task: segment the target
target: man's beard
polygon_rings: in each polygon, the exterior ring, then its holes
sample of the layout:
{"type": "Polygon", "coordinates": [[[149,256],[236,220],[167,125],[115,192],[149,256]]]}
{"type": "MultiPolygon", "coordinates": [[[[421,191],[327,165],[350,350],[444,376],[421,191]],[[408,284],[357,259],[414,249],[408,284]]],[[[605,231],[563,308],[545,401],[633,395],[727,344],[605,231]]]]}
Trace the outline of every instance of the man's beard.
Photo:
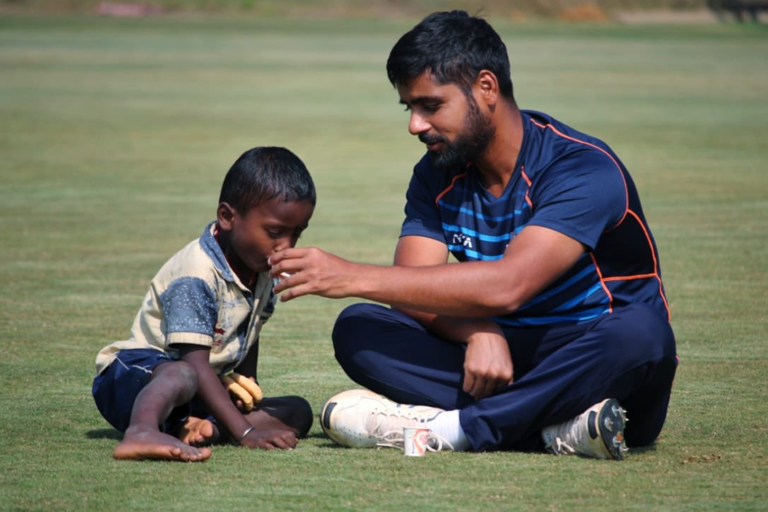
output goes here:
{"type": "Polygon", "coordinates": [[[419,140],[426,144],[438,142],[443,143],[444,147],[441,151],[429,151],[431,162],[436,169],[444,171],[465,167],[469,163],[475,162],[481,156],[495,136],[495,126],[480,111],[474,99],[470,97],[468,101],[469,108],[462,132],[457,136],[455,141],[451,142],[440,136],[431,137],[425,134],[419,134],[419,140]]]}

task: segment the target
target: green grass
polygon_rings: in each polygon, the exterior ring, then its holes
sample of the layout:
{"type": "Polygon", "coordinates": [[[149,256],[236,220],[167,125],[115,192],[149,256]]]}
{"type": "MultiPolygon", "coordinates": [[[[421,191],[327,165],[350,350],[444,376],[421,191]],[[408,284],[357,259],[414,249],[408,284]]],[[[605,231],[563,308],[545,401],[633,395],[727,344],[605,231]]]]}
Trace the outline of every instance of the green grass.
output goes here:
{"type": "MultiPolygon", "coordinates": [[[[242,150],[270,143],[290,147],[305,161],[318,183],[319,204],[302,244],[321,246],[353,260],[384,264],[390,262],[401,219],[406,183],[423,147],[406,133],[407,118],[384,74],[384,62],[394,41],[415,22],[198,19],[5,18],[0,19],[0,468],[0,510],[258,510],[262,511],[411,510],[588,510],[759,511],[768,507],[766,413],[768,390],[768,226],[768,131],[768,31],[759,26],[637,27],[497,24],[510,50],[517,97],[524,108],[540,109],[608,141],[631,169],[659,246],[681,359],[666,430],[653,448],[633,452],[623,464],[519,453],[443,454],[408,461],[396,451],[353,451],[334,447],[316,424],[295,452],[269,453],[219,446],[206,464],[113,462],[110,455],[119,437],[98,414],[89,395],[95,354],[106,343],[125,338],[149,280],[169,256],[198,234],[213,216],[222,176],[242,150]]],[[[347,302],[309,298],[282,305],[264,330],[260,377],[267,394],[302,394],[318,411],[327,396],[352,385],[334,361],[329,337],[335,316],[347,302]]]]}

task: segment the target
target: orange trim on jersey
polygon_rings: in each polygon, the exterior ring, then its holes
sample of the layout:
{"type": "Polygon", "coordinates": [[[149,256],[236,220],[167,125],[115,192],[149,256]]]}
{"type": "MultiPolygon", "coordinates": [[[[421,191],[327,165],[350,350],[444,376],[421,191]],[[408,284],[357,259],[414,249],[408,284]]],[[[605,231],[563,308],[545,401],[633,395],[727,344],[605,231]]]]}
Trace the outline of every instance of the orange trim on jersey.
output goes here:
{"type": "Polygon", "coordinates": [[[524,166],[525,165],[521,166],[521,175],[528,186],[529,188],[532,184],[532,182],[525,172],[524,166]]]}
{"type": "Polygon", "coordinates": [[[532,212],[533,210],[533,205],[532,201],[529,196],[529,193],[532,182],[525,172],[524,168],[524,164],[522,167],[521,165],[521,175],[528,187],[528,189],[526,192],[525,197],[524,197],[530,208],[532,212]]]}
{"type": "Polygon", "coordinates": [[[657,274],[653,273],[649,273],[651,274],[647,274],[628,276],[624,277],[624,276],[605,278],[605,282],[625,280],[645,279],[650,278],[657,277],[657,274]]]}
{"type": "Polygon", "coordinates": [[[618,169],[623,181],[625,189],[625,211],[620,220],[612,227],[609,230],[615,229],[617,227],[623,222],[629,210],[629,203],[628,188],[621,167],[611,154],[598,146],[588,142],[580,140],[562,133],[550,124],[546,125],[541,124],[531,118],[531,122],[537,126],[544,129],[551,129],[556,134],[564,138],[587,146],[598,150],[610,158],[610,159],[618,169]]]}
{"type": "MultiPolygon", "coordinates": [[[[660,276],[658,272],[658,263],[651,239],[650,235],[644,224],[636,213],[631,210],[628,210],[628,214],[635,218],[643,231],[651,253],[653,261],[653,273],[647,274],[627,276],[619,276],[603,279],[601,274],[600,274],[601,283],[614,281],[655,278],[659,284],[659,293],[663,301],[667,313],[668,321],[671,321],[671,313],[668,302],[663,290],[663,284],[660,276]]],[[[595,260],[595,265],[597,268],[597,264],[595,260]]],[[[590,253],[592,256],[594,261],[594,256],[590,253]]]]}
{"type": "Polygon", "coordinates": [[[437,205],[440,199],[452,189],[455,184],[456,181],[461,178],[466,177],[467,172],[464,172],[464,173],[456,175],[451,182],[451,184],[437,196],[435,200],[435,204],[437,205]]]}
{"type": "MultiPolygon", "coordinates": [[[[622,217],[609,231],[619,226],[625,219],[627,215],[633,216],[639,223],[644,233],[652,254],[653,262],[653,273],[648,275],[647,278],[656,278],[659,283],[659,292],[667,311],[668,320],[671,320],[671,314],[666,296],[663,291],[663,284],[658,272],[658,263],[650,236],[645,226],[638,216],[629,207],[629,200],[627,183],[623,173],[621,167],[611,154],[598,146],[591,143],[574,138],[562,133],[550,124],[544,125],[531,118],[531,122],[538,127],[545,129],[550,129],[556,134],[564,138],[593,148],[598,150],[610,158],[619,171],[624,183],[626,203],[625,211],[622,217]]],[[[601,284],[608,293],[608,291],[603,278],[593,254],[590,253],[600,278],[601,284]]],[[[608,278],[613,281],[623,279],[636,279],[642,276],[630,276],[625,278],[608,278]]],[[[612,302],[612,295],[608,294],[612,302]]]]}
{"type": "Polygon", "coordinates": [[[629,209],[629,214],[634,217],[642,229],[651,250],[653,261],[653,272],[655,276],[658,276],[658,263],[656,258],[655,251],[653,251],[653,246],[650,235],[642,221],[636,213],[630,210],[629,209]]]}
{"type": "Polygon", "coordinates": [[[667,313],[668,321],[672,322],[671,321],[671,312],[665,295],[663,289],[663,284],[661,279],[659,275],[657,273],[656,278],[659,283],[659,292],[661,297],[662,297],[667,313]]]}
{"type": "Polygon", "coordinates": [[[630,210],[629,209],[629,214],[633,216],[641,227],[644,233],[653,258],[653,263],[654,277],[659,281],[659,293],[663,300],[668,316],[668,321],[671,321],[671,313],[666,296],[663,291],[663,284],[658,271],[658,263],[649,232],[644,224],[636,213],[630,210]]]}
{"type": "Polygon", "coordinates": [[[594,255],[591,251],[589,254],[592,260],[599,278],[602,288],[609,298],[609,312],[612,313],[613,311],[613,298],[611,293],[606,284],[601,272],[598,264],[594,255]]]}

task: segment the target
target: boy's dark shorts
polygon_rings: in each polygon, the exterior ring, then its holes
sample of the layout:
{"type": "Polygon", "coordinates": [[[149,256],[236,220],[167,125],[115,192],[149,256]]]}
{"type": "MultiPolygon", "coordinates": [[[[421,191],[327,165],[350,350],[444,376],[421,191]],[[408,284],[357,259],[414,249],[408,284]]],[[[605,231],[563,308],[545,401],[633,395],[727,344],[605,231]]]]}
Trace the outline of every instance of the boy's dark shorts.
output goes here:
{"type": "MultiPolygon", "coordinates": [[[[92,393],[98,409],[104,418],[115,428],[124,433],[129,426],[133,407],[137,396],[151,380],[154,369],[163,364],[176,361],[164,353],[154,349],[129,349],[119,351],[114,361],[100,374],[94,379],[92,393]]],[[[172,433],[191,415],[194,407],[197,416],[208,417],[207,413],[199,410],[203,404],[189,403],[174,409],[169,417],[163,424],[158,426],[163,432],[172,433]]]]}

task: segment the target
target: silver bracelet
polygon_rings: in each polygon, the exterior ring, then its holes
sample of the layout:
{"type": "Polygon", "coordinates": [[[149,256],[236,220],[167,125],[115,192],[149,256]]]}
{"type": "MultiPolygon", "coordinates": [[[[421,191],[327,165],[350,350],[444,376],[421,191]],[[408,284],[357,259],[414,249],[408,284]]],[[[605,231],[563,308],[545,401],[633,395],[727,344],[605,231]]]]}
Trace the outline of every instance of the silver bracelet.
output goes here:
{"type": "Polygon", "coordinates": [[[239,442],[242,442],[248,434],[254,430],[255,430],[255,426],[250,426],[250,427],[246,429],[239,439],[238,443],[239,442]]]}

